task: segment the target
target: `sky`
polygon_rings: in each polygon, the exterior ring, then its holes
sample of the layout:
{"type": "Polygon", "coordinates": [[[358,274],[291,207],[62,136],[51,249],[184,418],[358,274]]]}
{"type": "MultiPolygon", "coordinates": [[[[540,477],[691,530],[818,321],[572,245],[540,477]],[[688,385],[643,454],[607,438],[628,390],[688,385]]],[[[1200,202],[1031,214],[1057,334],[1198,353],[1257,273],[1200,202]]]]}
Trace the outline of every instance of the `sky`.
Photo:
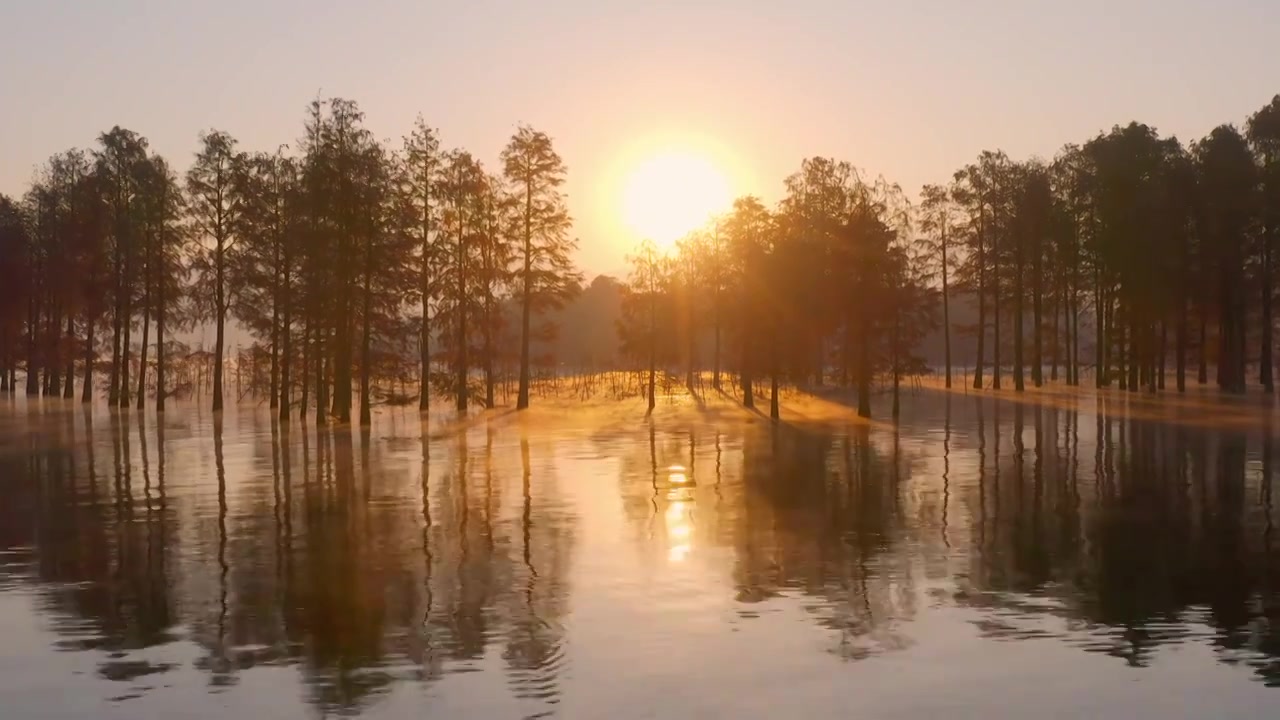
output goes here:
{"type": "Polygon", "coordinates": [[[1081,142],[1113,125],[1138,120],[1190,142],[1226,121],[1238,124],[1280,92],[1280,3],[1266,0],[1137,0],[1013,1],[710,0],[623,2],[604,0],[361,0],[223,0],[211,3],[182,0],[0,0],[0,192],[18,196],[47,156],[72,147],[91,147],[98,133],[118,124],[141,133],[180,170],[190,163],[202,129],[226,130],[248,150],[271,150],[300,138],[305,105],[319,94],[357,100],[373,133],[397,147],[419,113],[440,131],[444,147],[464,147],[496,171],[500,149],[520,123],[548,132],[570,170],[566,189],[579,243],[578,262],[587,274],[622,274],[638,233],[621,218],[619,197],[630,169],[666,148],[692,149],[721,168],[734,194],[753,193],[773,202],[805,156],[828,155],[899,183],[913,196],[923,183],[941,182],[984,149],[1003,149],[1015,158],[1050,157],[1066,142],[1081,142]]]}

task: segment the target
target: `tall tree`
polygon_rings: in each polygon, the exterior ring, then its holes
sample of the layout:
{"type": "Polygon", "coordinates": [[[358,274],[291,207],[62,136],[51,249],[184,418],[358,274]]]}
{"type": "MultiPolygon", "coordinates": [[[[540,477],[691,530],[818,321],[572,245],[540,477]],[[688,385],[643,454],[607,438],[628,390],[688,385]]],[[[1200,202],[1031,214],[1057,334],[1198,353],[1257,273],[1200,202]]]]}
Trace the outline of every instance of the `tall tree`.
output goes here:
{"type": "Polygon", "coordinates": [[[167,375],[170,352],[168,330],[184,328],[188,319],[182,302],[187,290],[188,229],[183,222],[185,212],[184,199],[178,178],[163,158],[153,154],[148,160],[142,182],[142,220],[148,245],[147,250],[151,281],[152,307],[156,328],[155,406],[157,413],[165,412],[169,388],[167,375]]]}
{"type": "Polygon", "coordinates": [[[1245,349],[1247,302],[1244,291],[1244,257],[1248,239],[1255,218],[1258,171],[1246,140],[1234,126],[1224,125],[1215,129],[1195,146],[1201,175],[1208,239],[1214,251],[1218,275],[1220,326],[1220,345],[1218,361],[1218,383],[1226,392],[1241,393],[1245,390],[1245,349]]]}
{"type": "Polygon", "coordinates": [[[137,176],[146,160],[147,141],[133,132],[117,126],[98,137],[100,147],[95,153],[95,161],[101,189],[106,200],[107,212],[106,224],[112,261],[112,359],[109,384],[109,405],[129,406],[129,385],[128,376],[130,337],[136,281],[136,269],[139,246],[137,212],[137,176]]]}
{"type": "Polygon", "coordinates": [[[773,231],[774,217],[755,196],[745,196],[735,199],[732,212],[726,220],[724,228],[737,271],[738,319],[737,333],[741,352],[739,371],[744,407],[754,408],[754,379],[758,367],[760,318],[763,306],[760,298],[768,289],[762,277],[765,259],[773,231]]]}
{"type": "Polygon", "coordinates": [[[656,408],[656,378],[661,339],[658,329],[666,301],[664,297],[668,292],[672,274],[670,260],[660,253],[652,241],[644,240],[629,259],[631,270],[624,302],[623,321],[619,329],[626,348],[634,355],[643,355],[647,360],[647,371],[646,394],[649,412],[656,408]]]}
{"type": "Polygon", "coordinates": [[[406,209],[406,224],[408,235],[418,241],[419,285],[421,308],[419,339],[419,410],[425,412],[430,409],[430,379],[431,315],[433,298],[438,294],[437,280],[434,273],[438,258],[435,221],[439,211],[436,187],[441,162],[439,140],[436,132],[419,116],[410,135],[405,137],[402,158],[402,191],[406,209]]]}
{"type": "Polygon", "coordinates": [[[223,410],[223,383],[226,322],[231,300],[227,284],[227,272],[236,243],[236,228],[239,210],[233,186],[242,160],[235,151],[236,141],[227,133],[215,130],[200,134],[201,147],[186,175],[189,210],[200,244],[194,265],[197,275],[197,286],[204,289],[197,297],[207,316],[213,319],[215,326],[215,345],[213,373],[212,403],[214,412],[223,410]]]}
{"type": "Polygon", "coordinates": [[[454,395],[456,410],[464,412],[468,409],[470,391],[469,376],[472,362],[470,348],[476,328],[476,318],[481,312],[479,295],[476,291],[480,259],[480,241],[483,228],[483,192],[488,179],[482,167],[467,151],[451,151],[444,156],[439,188],[441,201],[440,252],[439,275],[441,279],[441,289],[436,317],[440,326],[442,351],[452,369],[452,376],[442,382],[443,387],[454,395]]]}
{"type": "Polygon", "coordinates": [[[944,359],[945,371],[945,387],[950,389],[952,385],[952,355],[950,313],[950,301],[951,255],[960,220],[957,204],[948,189],[938,185],[925,185],[921,192],[920,217],[922,259],[930,277],[936,274],[940,281],[943,316],[944,359]]]}
{"type": "Polygon", "coordinates": [[[1259,163],[1262,196],[1260,204],[1261,228],[1258,234],[1261,317],[1260,382],[1268,393],[1274,391],[1273,333],[1273,314],[1275,262],[1277,252],[1280,248],[1280,94],[1250,117],[1247,124],[1247,136],[1259,163]]]}
{"type": "Polygon", "coordinates": [[[569,255],[576,247],[576,242],[569,237],[571,222],[562,188],[567,171],[549,136],[522,125],[513,136],[501,155],[505,175],[518,204],[521,225],[520,239],[515,256],[515,283],[520,295],[521,317],[520,373],[517,408],[523,409],[529,406],[530,374],[530,341],[532,316],[560,306],[579,289],[581,277],[573,268],[569,255]]]}
{"type": "Polygon", "coordinates": [[[232,298],[231,312],[266,348],[269,355],[268,403],[274,410],[285,404],[280,416],[288,418],[292,323],[291,300],[293,236],[296,224],[291,199],[295,191],[296,164],[279,149],[274,153],[256,153],[242,157],[238,165],[233,186],[233,206],[237,208],[235,232],[238,238],[236,252],[232,253],[228,265],[228,281],[232,298]]]}

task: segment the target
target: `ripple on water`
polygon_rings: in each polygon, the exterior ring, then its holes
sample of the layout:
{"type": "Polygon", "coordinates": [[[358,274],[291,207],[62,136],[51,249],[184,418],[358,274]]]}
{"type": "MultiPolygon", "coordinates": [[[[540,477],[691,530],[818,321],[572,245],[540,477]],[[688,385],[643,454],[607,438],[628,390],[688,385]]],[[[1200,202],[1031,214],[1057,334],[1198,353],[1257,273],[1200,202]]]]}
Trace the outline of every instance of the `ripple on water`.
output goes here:
{"type": "MultiPolygon", "coordinates": [[[[371,430],[293,425],[284,433],[260,407],[236,406],[217,423],[200,408],[178,404],[165,417],[51,412],[0,422],[0,595],[11,600],[19,665],[57,680],[67,693],[212,717],[233,700],[270,700],[285,715],[299,702],[322,713],[418,716],[400,699],[414,689],[456,717],[680,716],[705,696],[815,717],[892,708],[909,715],[929,706],[919,686],[1035,676],[1037,658],[1051,659],[1057,682],[1018,685],[1045,705],[1017,705],[1017,711],[1060,711],[1085,697],[1107,697],[1117,714],[1141,716],[1151,703],[1112,669],[1130,666],[1163,694],[1213,698],[1224,715],[1249,715],[1258,692],[1280,684],[1280,576],[1275,573],[1270,440],[1257,430],[1165,424],[1111,407],[1099,418],[1090,403],[1014,404],[975,394],[944,398],[919,390],[895,427],[818,414],[794,423],[747,422],[730,406],[686,413],[673,403],[645,420],[629,405],[541,422],[506,414],[479,414],[461,424],[443,412],[423,423],[415,411],[382,410],[371,430]]],[[[61,696],[0,676],[0,694],[57,713],[61,696]]],[[[1001,687],[957,689],[975,714],[1006,715],[1001,687]]]]}

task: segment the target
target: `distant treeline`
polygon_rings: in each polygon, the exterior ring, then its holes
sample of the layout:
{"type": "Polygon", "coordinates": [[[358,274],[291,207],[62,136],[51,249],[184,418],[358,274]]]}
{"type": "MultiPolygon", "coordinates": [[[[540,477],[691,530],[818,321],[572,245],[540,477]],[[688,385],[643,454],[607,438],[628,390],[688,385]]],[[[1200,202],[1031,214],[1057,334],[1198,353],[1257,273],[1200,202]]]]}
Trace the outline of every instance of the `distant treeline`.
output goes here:
{"type": "Polygon", "coordinates": [[[1256,358],[1261,387],[1273,391],[1273,302],[1277,245],[1280,240],[1280,102],[1280,95],[1249,118],[1243,131],[1226,124],[1188,146],[1139,123],[1116,127],[1079,145],[1067,144],[1053,160],[1013,161],[1002,151],[985,151],[943,185],[927,185],[914,206],[897,185],[866,176],[849,163],[815,156],[786,180],[786,196],[771,210],[754,197],[737,199],[731,212],[682,240],[671,256],[646,243],[636,250],[622,324],[624,349],[656,368],[683,361],[691,384],[700,362],[698,337],[711,335],[713,384],[719,388],[722,369],[731,368],[743,376],[743,403],[754,406],[751,377],[769,375],[773,416],[777,416],[778,383],[856,385],[861,414],[868,415],[871,380],[879,372],[892,375],[895,415],[900,377],[925,370],[919,340],[941,321],[945,383],[952,386],[952,333],[972,334],[977,353],[959,362],[974,369],[972,386],[1022,389],[1060,378],[1079,385],[1082,366],[1093,365],[1096,386],[1155,392],[1163,387],[1171,364],[1177,390],[1184,391],[1189,371],[1206,384],[1211,366],[1223,391],[1245,392],[1247,366],[1256,358]],[[950,301],[959,290],[976,300],[976,323],[952,324],[950,301]]]}
{"type": "Polygon", "coordinates": [[[1189,146],[1135,122],[1063,148],[1053,160],[1013,161],[1002,151],[985,151],[944,184],[925,186],[913,204],[899,186],[827,157],[806,158],[774,209],[749,195],[665,252],[647,241],[637,248],[620,306],[612,283],[601,277],[585,296],[569,257],[575,247],[562,186],[567,172],[548,135],[522,126],[501,153],[501,173],[489,173],[465,150],[441,151],[438,134],[420,119],[398,149],[375,140],[355,103],[335,98],[311,103],[296,148],[246,154],[223,132],[202,133],[200,150],[182,178],[135,133],[118,127],[100,135],[94,148],[52,156],[21,200],[0,199],[0,387],[15,392],[21,367],[29,394],[73,396],[77,377],[86,403],[95,397],[94,369],[105,364],[108,402],[125,408],[153,396],[159,409],[173,389],[166,372],[187,354],[172,333],[208,321],[217,332],[211,365],[214,409],[222,407],[226,323],[234,318],[255,337],[255,350],[268,359],[271,406],[348,422],[357,395],[361,420],[368,423],[373,382],[413,378],[424,411],[433,392],[450,396],[459,410],[476,401],[492,407],[495,383],[507,367],[519,368],[517,407],[527,407],[533,365],[555,365],[557,324],[565,323],[589,356],[612,364],[617,356],[650,369],[650,389],[659,370],[682,365],[690,388],[709,370],[715,388],[731,372],[752,408],[757,381],[767,378],[775,417],[779,384],[856,386],[860,413],[869,414],[872,379],[890,377],[896,414],[900,378],[927,371],[921,339],[941,327],[945,383],[952,386],[952,335],[968,334],[973,387],[1022,388],[1058,379],[1075,386],[1088,366],[1097,386],[1157,392],[1170,372],[1179,391],[1191,373],[1232,393],[1246,390],[1246,368],[1256,362],[1260,386],[1273,390],[1273,260],[1280,230],[1280,100],[1279,95],[1238,128],[1225,124],[1189,146]],[[961,294],[973,299],[977,317],[953,323],[951,300],[961,294]]]}

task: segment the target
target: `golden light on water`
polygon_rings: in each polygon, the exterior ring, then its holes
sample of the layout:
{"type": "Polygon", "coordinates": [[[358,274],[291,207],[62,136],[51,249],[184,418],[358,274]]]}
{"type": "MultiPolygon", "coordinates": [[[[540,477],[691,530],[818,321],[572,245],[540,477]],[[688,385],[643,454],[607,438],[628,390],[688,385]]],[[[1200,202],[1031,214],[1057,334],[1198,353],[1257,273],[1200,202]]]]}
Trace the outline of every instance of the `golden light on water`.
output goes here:
{"type": "Polygon", "coordinates": [[[684,500],[675,500],[667,507],[664,516],[669,542],[668,560],[672,562],[681,562],[688,556],[692,549],[693,523],[692,515],[693,505],[692,501],[684,500]]]}

